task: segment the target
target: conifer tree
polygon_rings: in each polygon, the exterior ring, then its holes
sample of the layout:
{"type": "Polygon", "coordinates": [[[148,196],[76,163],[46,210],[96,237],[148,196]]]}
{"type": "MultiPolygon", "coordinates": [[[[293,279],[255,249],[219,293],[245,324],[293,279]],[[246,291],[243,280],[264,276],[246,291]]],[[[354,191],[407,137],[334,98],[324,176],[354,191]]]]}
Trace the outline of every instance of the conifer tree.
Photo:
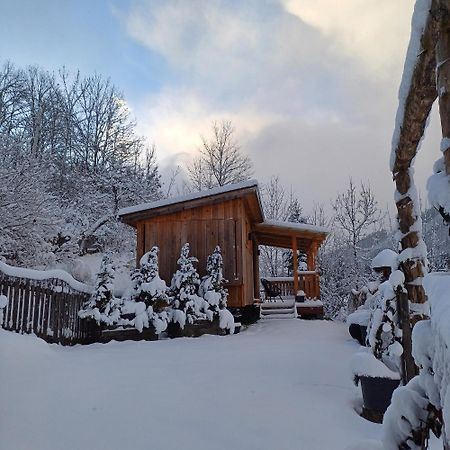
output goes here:
{"type": "Polygon", "coordinates": [[[205,309],[206,303],[197,293],[200,281],[198,273],[194,265],[199,259],[189,255],[190,248],[188,242],[182,246],[180,258],[177,261],[179,268],[173,276],[171,286],[171,290],[174,295],[172,318],[172,322],[178,322],[183,329],[186,322],[193,323],[197,318],[206,318],[205,309]]]}
{"type": "Polygon", "coordinates": [[[159,249],[156,245],[140,259],[140,268],[132,273],[133,289],[132,299],[136,302],[141,302],[145,304],[145,309],[138,314],[136,309],[135,328],[142,330],[143,327],[148,327],[151,322],[155,328],[157,334],[165,330],[167,326],[167,316],[166,309],[169,303],[168,289],[166,283],[159,276],[159,267],[158,260],[159,249]]]}
{"type": "Polygon", "coordinates": [[[91,317],[95,319],[99,325],[102,322],[111,325],[119,320],[120,316],[119,301],[114,297],[113,290],[113,284],[115,273],[115,268],[109,255],[105,254],[102,259],[101,266],[96,279],[95,290],[89,301],[85,304],[79,314],[81,318],[91,317]]]}
{"type": "Polygon", "coordinates": [[[224,285],[226,281],[223,277],[223,260],[220,247],[217,245],[214,251],[207,259],[207,268],[206,266],[207,275],[202,280],[199,290],[199,294],[205,299],[208,304],[208,315],[211,321],[213,317],[218,315],[220,310],[226,308],[227,302],[228,292],[224,285]]]}

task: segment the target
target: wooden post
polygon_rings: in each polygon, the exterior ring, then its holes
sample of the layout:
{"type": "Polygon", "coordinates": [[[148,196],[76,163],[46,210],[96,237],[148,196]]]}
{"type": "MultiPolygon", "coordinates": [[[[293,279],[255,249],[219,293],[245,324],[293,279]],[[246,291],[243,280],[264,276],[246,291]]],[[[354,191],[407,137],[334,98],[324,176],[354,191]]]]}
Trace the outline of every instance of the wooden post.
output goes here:
{"type": "Polygon", "coordinates": [[[294,287],[294,296],[296,296],[299,289],[298,268],[297,244],[297,240],[296,237],[292,237],[292,243],[293,263],[293,267],[294,287]]]}
{"type": "Polygon", "coordinates": [[[317,250],[318,246],[316,241],[312,241],[310,245],[308,250],[307,259],[307,267],[308,271],[315,271],[316,269],[316,264],[317,250]]]}
{"type": "Polygon", "coordinates": [[[255,236],[252,233],[252,249],[253,267],[254,289],[254,298],[256,299],[260,299],[260,284],[259,261],[259,249],[258,242],[255,236]]]}

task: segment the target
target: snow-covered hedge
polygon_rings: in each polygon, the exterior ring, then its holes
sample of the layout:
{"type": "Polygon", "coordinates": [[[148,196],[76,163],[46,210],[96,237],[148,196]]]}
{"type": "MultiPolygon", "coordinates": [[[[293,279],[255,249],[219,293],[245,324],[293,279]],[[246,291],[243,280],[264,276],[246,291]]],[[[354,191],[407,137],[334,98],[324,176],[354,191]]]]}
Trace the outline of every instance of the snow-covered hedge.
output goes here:
{"type": "Polygon", "coordinates": [[[450,427],[450,359],[450,273],[436,273],[427,275],[424,280],[424,285],[431,307],[431,319],[419,322],[414,327],[412,336],[413,346],[413,355],[416,363],[420,368],[420,373],[405,386],[394,392],[392,402],[386,413],[384,421],[384,440],[385,448],[398,448],[402,445],[409,445],[401,448],[422,449],[421,442],[427,439],[430,430],[440,436],[442,422],[449,433],[450,427]]]}

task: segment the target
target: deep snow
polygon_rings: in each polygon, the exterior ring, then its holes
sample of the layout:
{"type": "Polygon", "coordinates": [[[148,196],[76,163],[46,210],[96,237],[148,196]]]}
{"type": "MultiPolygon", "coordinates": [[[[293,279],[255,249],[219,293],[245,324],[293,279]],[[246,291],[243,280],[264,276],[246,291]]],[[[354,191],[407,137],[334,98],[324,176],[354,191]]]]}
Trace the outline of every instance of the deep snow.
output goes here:
{"type": "Polygon", "coordinates": [[[127,342],[68,347],[47,344],[33,336],[16,334],[0,330],[0,448],[17,450],[144,449],[198,449],[313,450],[359,448],[373,449],[380,448],[376,441],[381,437],[381,426],[368,422],[357,415],[354,408],[360,401],[360,391],[352,383],[348,361],[359,346],[349,337],[345,324],[322,321],[306,321],[295,319],[262,321],[237,335],[224,337],[208,336],[151,342],[127,342]]]}

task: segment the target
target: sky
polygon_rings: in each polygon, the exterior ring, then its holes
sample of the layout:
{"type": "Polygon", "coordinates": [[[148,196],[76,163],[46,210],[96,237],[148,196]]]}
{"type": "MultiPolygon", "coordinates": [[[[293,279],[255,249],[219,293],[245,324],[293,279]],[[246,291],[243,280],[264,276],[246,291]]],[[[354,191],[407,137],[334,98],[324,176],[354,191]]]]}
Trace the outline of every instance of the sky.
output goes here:
{"type": "MultiPolygon", "coordinates": [[[[329,205],[339,192],[345,190],[349,179],[370,183],[381,207],[394,209],[392,176],[389,171],[389,158],[399,87],[410,29],[414,0],[152,0],[0,0],[0,63],[9,60],[18,66],[37,65],[51,71],[65,66],[70,71],[80,70],[85,75],[97,73],[109,78],[122,92],[138,124],[138,131],[156,146],[159,164],[165,179],[177,165],[185,166],[198,151],[202,135],[208,136],[213,121],[232,120],[241,149],[253,160],[255,177],[263,184],[276,174],[284,186],[298,195],[307,213],[316,204],[329,205]]],[[[437,111],[433,111],[429,127],[416,162],[416,181],[422,197],[426,202],[426,181],[439,154],[440,129],[437,111]]]]}

